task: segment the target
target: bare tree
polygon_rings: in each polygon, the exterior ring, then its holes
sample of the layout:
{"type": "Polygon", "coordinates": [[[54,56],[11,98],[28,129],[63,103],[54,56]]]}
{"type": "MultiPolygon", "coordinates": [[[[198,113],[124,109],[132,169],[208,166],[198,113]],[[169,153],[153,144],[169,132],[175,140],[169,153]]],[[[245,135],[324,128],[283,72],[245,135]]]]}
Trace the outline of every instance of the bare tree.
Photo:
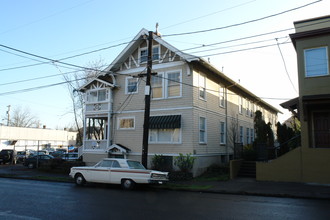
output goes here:
{"type": "Polygon", "coordinates": [[[77,138],[77,142],[78,144],[82,144],[83,132],[83,128],[82,130],[83,124],[84,110],[83,105],[84,107],[84,98],[82,93],[78,91],[79,88],[93,78],[97,76],[104,67],[103,61],[100,59],[99,61],[91,62],[86,66],[90,66],[85,69],[85,70],[81,72],[68,75],[64,74],[63,73],[63,78],[66,80],[67,84],[68,93],[69,93],[72,103],[72,109],[74,116],[74,120],[75,128],[78,133],[77,138]]]}
{"type": "Polygon", "coordinates": [[[235,149],[237,143],[239,131],[238,130],[239,122],[238,124],[238,119],[235,117],[231,117],[229,126],[228,127],[228,137],[229,143],[228,143],[230,147],[233,151],[234,155],[234,159],[235,158],[240,155],[235,155],[239,152],[236,152],[240,149],[235,149]]]}
{"type": "Polygon", "coordinates": [[[40,120],[34,115],[31,112],[28,108],[23,109],[20,107],[18,107],[14,109],[11,115],[11,116],[10,120],[8,124],[11,126],[16,127],[39,127],[40,125],[40,120]]]}

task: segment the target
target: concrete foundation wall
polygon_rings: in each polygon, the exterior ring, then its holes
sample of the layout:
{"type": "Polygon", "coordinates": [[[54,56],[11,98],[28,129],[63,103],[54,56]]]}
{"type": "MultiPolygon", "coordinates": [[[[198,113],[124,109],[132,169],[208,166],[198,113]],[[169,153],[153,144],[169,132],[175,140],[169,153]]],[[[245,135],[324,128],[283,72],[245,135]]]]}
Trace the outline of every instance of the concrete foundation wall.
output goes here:
{"type": "Polygon", "coordinates": [[[302,181],[305,182],[313,182],[317,183],[330,184],[330,149],[328,148],[305,148],[307,149],[303,149],[303,177],[302,181]]]}
{"type": "Polygon", "coordinates": [[[231,160],[230,163],[230,179],[232,179],[236,178],[237,175],[239,171],[243,160],[241,159],[239,160],[231,160]]]}
{"type": "Polygon", "coordinates": [[[257,162],[256,167],[256,179],[260,181],[272,181],[295,182],[310,182],[326,184],[330,184],[330,149],[310,148],[305,148],[299,147],[276,159],[271,161],[265,162],[257,162]]]}

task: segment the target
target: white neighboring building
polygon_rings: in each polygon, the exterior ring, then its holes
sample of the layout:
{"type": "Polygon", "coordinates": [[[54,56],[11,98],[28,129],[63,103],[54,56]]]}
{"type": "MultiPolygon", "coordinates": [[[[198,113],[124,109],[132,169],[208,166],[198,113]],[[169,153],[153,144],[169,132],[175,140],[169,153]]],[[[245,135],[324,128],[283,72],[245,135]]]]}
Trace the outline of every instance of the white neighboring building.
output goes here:
{"type": "Polygon", "coordinates": [[[72,145],[75,146],[76,140],[77,132],[70,132],[66,130],[54,130],[42,128],[35,128],[13,127],[0,125],[0,150],[5,149],[15,149],[16,151],[33,150],[37,150],[39,145],[39,149],[52,148],[56,149],[61,148],[67,149],[67,147],[72,145]]]}

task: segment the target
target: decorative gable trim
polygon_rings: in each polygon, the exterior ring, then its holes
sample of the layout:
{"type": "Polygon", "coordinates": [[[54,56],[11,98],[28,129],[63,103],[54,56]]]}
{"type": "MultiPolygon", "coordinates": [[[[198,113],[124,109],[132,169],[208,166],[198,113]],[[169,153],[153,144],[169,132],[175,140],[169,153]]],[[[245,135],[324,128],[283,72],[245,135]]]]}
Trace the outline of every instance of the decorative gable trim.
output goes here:
{"type": "MultiPolygon", "coordinates": [[[[132,56],[133,52],[138,49],[142,42],[146,40],[146,36],[148,36],[148,30],[142,29],[134,38],[124,49],[115,59],[104,71],[105,72],[111,71],[114,72],[122,70],[124,66],[127,69],[131,69],[133,64],[137,67],[140,67],[140,63],[132,56]]],[[[199,61],[200,59],[199,57],[184,53],[179,50],[162,39],[162,38],[155,35],[154,40],[160,45],[166,48],[165,54],[161,56],[158,63],[164,63],[166,56],[169,55],[169,62],[173,62],[177,56],[181,57],[185,62],[199,61]]]]}

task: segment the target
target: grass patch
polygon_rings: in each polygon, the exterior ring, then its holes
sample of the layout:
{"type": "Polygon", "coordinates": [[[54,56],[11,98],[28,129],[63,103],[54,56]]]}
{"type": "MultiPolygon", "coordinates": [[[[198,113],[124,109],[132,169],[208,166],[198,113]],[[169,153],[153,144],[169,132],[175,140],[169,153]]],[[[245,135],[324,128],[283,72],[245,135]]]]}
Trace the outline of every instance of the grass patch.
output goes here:
{"type": "Polygon", "coordinates": [[[227,174],[223,174],[219,175],[218,173],[218,175],[214,174],[215,175],[203,175],[198,177],[193,180],[198,181],[206,181],[204,182],[209,181],[228,181],[229,179],[229,175],[227,174]]]}

